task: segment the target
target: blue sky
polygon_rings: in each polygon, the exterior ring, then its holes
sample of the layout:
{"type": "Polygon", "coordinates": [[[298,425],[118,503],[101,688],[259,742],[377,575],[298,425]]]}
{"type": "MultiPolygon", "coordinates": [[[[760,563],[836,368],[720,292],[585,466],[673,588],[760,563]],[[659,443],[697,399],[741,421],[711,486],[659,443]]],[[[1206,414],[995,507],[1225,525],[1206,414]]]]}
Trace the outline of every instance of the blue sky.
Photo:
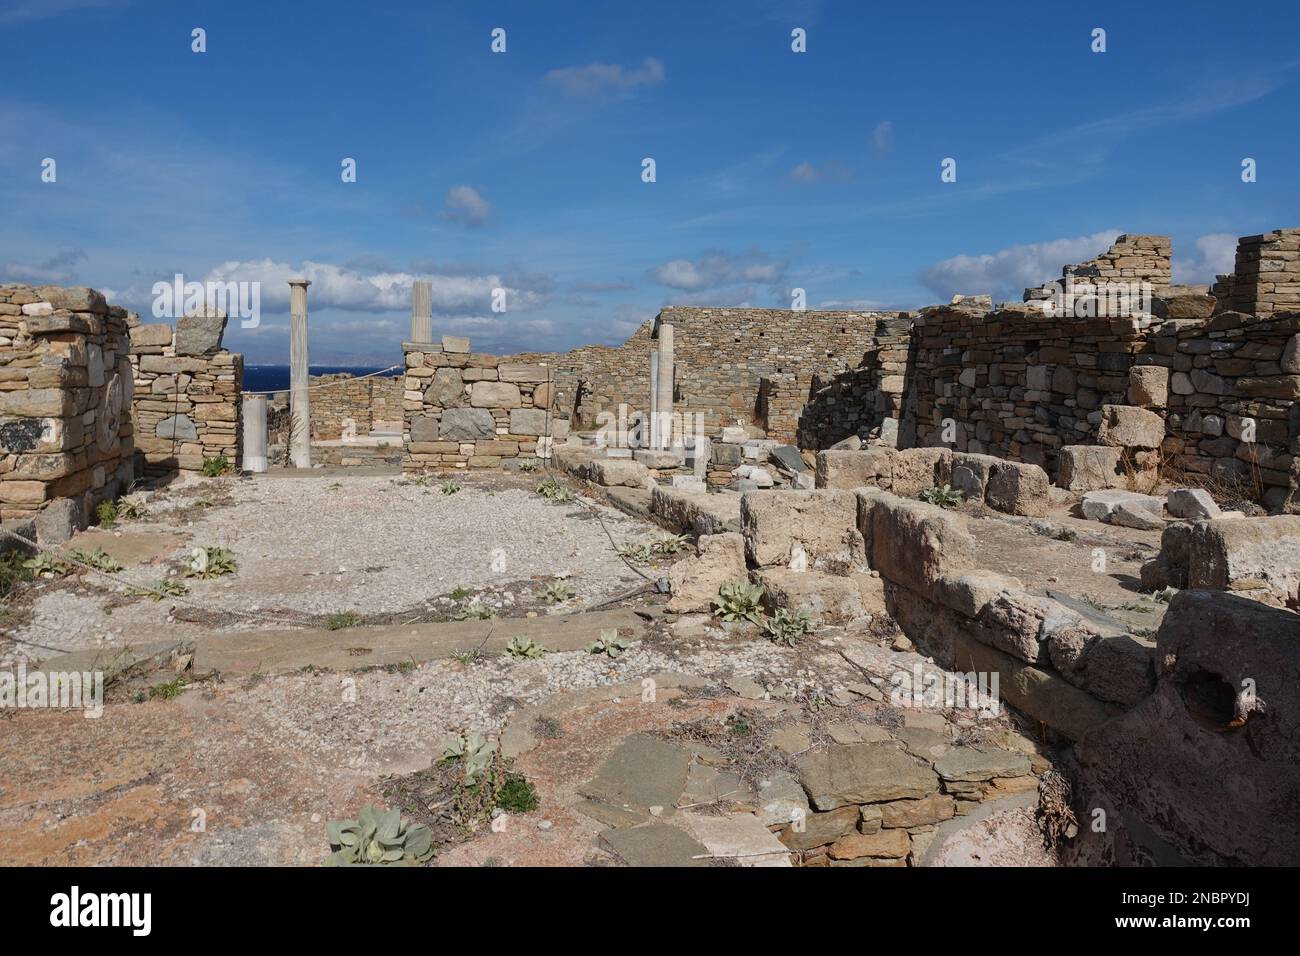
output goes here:
{"type": "Polygon", "coordinates": [[[1248,16],[1230,5],[1197,2],[1069,3],[635,2],[175,2],[171,0],[0,0],[4,79],[0,92],[0,279],[95,285],[145,315],[155,281],[220,277],[262,281],[263,318],[256,330],[231,325],[226,342],[253,362],[287,362],[287,276],[309,275],[313,362],[386,365],[400,360],[413,277],[434,282],[435,331],[470,335],[476,350],[503,352],[619,342],[665,304],[788,306],[790,288],[805,288],[809,308],[914,308],[960,292],[1011,296],[1102,250],[1118,231],[1173,235],[1176,281],[1207,281],[1230,266],[1234,237],[1300,223],[1297,4],[1252,2],[1248,16]],[[957,182],[940,182],[940,161],[957,159],[957,182]],[[1258,182],[1241,182],[1242,158],[1257,160],[1258,182]],[[1106,53],[1090,52],[1092,28],[1106,29],[1106,53]],[[494,287],[507,288],[505,314],[489,309],[494,287]],[[791,52],[793,28],[807,30],[807,53],[791,52]],[[506,29],[506,53],[492,54],[490,32],[506,29]],[[41,182],[43,158],[57,160],[57,182],[41,182]],[[357,160],[357,182],[341,182],[343,158],[357,160]],[[207,53],[191,52],[193,28],[206,30],[207,53]],[[655,159],[657,182],[641,182],[643,158],[655,159]]]}

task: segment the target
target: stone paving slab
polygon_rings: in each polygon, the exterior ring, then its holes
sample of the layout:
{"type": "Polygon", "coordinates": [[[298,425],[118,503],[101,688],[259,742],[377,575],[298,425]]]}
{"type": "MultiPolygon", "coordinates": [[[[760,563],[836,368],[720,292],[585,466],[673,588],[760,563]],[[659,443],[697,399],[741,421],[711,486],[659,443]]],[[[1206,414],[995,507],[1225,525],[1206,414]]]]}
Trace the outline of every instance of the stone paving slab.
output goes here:
{"type": "Polygon", "coordinates": [[[523,635],[554,651],[578,650],[596,639],[602,630],[617,629],[623,638],[635,640],[643,633],[644,623],[631,609],[550,616],[352,628],[332,631],[320,629],[284,630],[213,634],[196,641],[194,668],[197,673],[241,674],[291,672],[309,665],[344,670],[447,658],[482,647],[483,653],[502,653],[513,636],[523,635]]]}
{"type": "Polygon", "coordinates": [[[655,823],[637,827],[605,830],[599,836],[603,845],[630,866],[639,867],[698,867],[711,865],[709,849],[678,827],[655,823]]]}

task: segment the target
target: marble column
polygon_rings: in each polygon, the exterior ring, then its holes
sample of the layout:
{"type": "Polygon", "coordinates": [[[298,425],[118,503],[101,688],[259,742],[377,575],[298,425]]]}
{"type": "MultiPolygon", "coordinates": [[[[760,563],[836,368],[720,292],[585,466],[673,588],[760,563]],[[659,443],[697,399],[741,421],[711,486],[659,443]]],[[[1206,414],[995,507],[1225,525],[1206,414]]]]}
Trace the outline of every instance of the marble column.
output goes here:
{"type": "Polygon", "coordinates": [[[432,343],[432,289],[431,282],[425,281],[414,281],[412,288],[412,308],[410,334],[410,341],[414,343],[432,343]]]}
{"type": "Polygon", "coordinates": [[[658,349],[651,351],[649,364],[650,374],[649,419],[642,431],[643,442],[650,449],[658,449],[658,439],[659,431],[657,410],[658,396],[658,349]]]}
{"type": "Polygon", "coordinates": [[[268,466],[267,451],[267,399],[265,395],[243,395],[242,419],[243,423],[242,471],[250,473],[261,473],[267,471],[268,466]]]}
{"type": "Polygon", "coordinates": [[[311,282],[306,279],[288,280],[291,287],[290,311],[291,315],[290,336],[290,463],[294,468],[311,468],[310,394],[309,389],[307,288],[311,282]]]}
{"type": "Polygon", "coordinates": [[[659,420],[655,448],[660,449],[667,449],[671,441],[673,402],[674,366],[674,350],[673,325],[660,322],[658,333],[658,355],[655,410],[659,420]]]}

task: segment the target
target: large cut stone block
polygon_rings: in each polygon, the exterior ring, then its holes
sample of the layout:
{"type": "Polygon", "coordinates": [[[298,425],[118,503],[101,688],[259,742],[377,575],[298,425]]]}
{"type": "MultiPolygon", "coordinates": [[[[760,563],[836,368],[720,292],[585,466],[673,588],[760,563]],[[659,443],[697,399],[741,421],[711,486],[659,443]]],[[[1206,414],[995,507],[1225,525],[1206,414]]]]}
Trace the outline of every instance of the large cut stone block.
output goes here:
{"type": "Polygon", "coordinates": [[[1134,406],[1163,408],[1167,403],[1169,383],[1169,369],[1161,366],[1133,366],[1129,372],[1128,402],[1134,406]]]}
{"type": "Polygon", "coordinates": [[[1149,449],[1160,448],[1165,438],[1165,420],[1158,414],[1143,408],[1115,405],[1102,405],[1102,418],[1097,439],[1103,444],[1118,447],[1131,447],[1149,449]]]}
{"type": "Polygon", "coordinates": [[[1037,465],[1006,461],[1001,461],[992,468],[985,492],[985,501],[990,507],[1008,514],[1040,517],[1046,515],[1050,507],[1050,484],[1046,472],[1037,465]]]}
{"type": "Polygon", "coordinates": [[[509,421],[509,430],[512,435],[533,436],[547,435],[548,415],[546,409],[536,408],[516,408],[510,410],[509,421]]]}
{"type": "Polygon", "coordinates": [[[764,588],[764,604],[771,613],[783,608],[791,612],[805,611],[814,623],[849,624],[885,610],[881,579],[865,573],[857,573],[844,576],[815,571],[801,572],[775,566],[754,572],[755,581],[764,588]]]}
{"type": "Polygon", "coordinates": [[[933,595],[935,584],[943,575],[975,568],[975,542],[966,527],[965,519],[933,505],[882,494],[875,498],[872,508],[872,564],[885,578],[919,593],[933,595]]]}
{"type": "Polygon", "coordinates": [[[668,570],[672,596],[667,606],[669,611],[674,613],[711,612],[711,601],[717,597],[720,586],[735,580],[745,580],[748,576],[744,553],[744,543],[740,534],[734,532],[715,535],[701,535],[698,540],[698,554],[678,561],[668,570]]]}
{"type": "Polygon", "coordinates": [[[963,453],[954,453],[952,457],[951,487],[962,494],[964,500],[978,503],[984,500],[987,484],[994,469],[1002,460],[990,455],[963,453]]]}
{"type": "Polygon", "coordinates": [[[1294,600],[1300,587],[1300,514],[1252,518],[1222,518],[1193,525],[1188,544],[1188,587],[1222,590],[1266,590],[1277,601],[1294,600]]]}
{"type": "Polygon", "coordinates": [[[924,798],[938,791],[939,780],[935,772],[890,742],[857,744],[835,744],[823,751],[806,754],[795,759],[800,780],[814,807],[821,811],[833,810],[846,805],[924,798]]]}
{"type": "Polygon", "coordinates": [[[476,408],[497,408],[510,409],[520,407],[522,403],[520,390],[516,384],[503,382],[480,381],[472,384],[470,391],[470,404],[476,408]]]}
{"type": "Polygon", "coordinates": [[[443,408],[459,407],[464,402],[464,382],[459,370],[444,367],[437,369],[424,393],[424,401],[431,405],[443,408]]]}
{"type": "Polygon", "coordinates": [[[1120,481],[1119,470],[1121,451],[1117,447],[1100,445],[1096,446],[1075,445],[1062,447],[1058,454],[1058,485],[1070,491],[1085,492],[1113,487],[1120,481]]]}
{"type": "Polygon", "coordinates": [[[796,553],[802,553],[809,568],[837,568],[844,570],[863,567],[865,554],[862,538],[857,528],[857,498],[852,491],[823,489],[801,493],[786,491],[765,491],[749,492],[742,495],[741,512],[742,531],[749,560],[757,567],[789,566],[796,553]]]}
{"type": "Polygon", "coordinates": [[[453,440],[466,441],[495,437],[495,424],[491,413],[482,408],[450,408],[443,411],[438,435],[440,440],[453,440]]]}
{"type": "Polygon", "coordinates": [[[548,381],[549,371],[548,366],[511,363],[503,363],[498,366],[499,380],[503,382],[530,383],[542,383],[548,381]]]}
{"type": "Polygon", "coordinates": [[[592,480],[603,486],[610,487],[618,486],[637,487],[644,487],[649,477],[648,469],[643,465],[630,459],[593,459],[590,468],[592,480]]]}
{"type": "Polygon", "coordinates": [[[175,333],[175,348],[178,356],[201,356],[220,350],[227,319],[225,315],[219,312],[214,314],[206,314],[187,315],[177,321],[175,333]]]}
{"type": "Polygon", "coordinates": [[[171,416],[160,421],[156,427],[155,434],[160,438],[194,441],[198,439],[197,429],[195,423],[188,415],[181,414],[171,416]]]}
{"type": "Polygon", "coordinates": [[[853,489],[865,486],[875,486],[890,489],[892,480],[892,451],[881,447],[857,450],[827,450],[819,452],[816,457],[815,474],[817,488],[838,489],[853,489]]]}
{"type": "Polygon", "coordinates": [[[138,325],[128,330],[132,347],[165,347],[172,343],[173,332],[172,327],[168,324],[151,323],[138,325]]]}
{"type": "Polygon", "coordinates": [[[951,483],[952,453],[950,449],[941,447],[909,448],[892,454],[892,476],[890,489],[894,494],[904,497],[914,497],[926,489],[951,483]]]}
{"type": "Polygon", "coordinates": [[[669,486],[658,485],[652,489],[652,512],[671,527],[701,535],[714,535],[729,531],[740,532],[741,496],[730,494],[711,494],[686,490],[669,486]]]}

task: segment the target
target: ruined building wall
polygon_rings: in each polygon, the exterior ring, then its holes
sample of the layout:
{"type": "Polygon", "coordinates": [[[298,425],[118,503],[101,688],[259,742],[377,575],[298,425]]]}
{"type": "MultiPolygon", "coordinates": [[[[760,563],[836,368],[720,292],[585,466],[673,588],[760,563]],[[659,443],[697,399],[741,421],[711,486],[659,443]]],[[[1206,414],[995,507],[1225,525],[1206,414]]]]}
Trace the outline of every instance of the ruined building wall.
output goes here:
{"type": "Polygon", "coordinates": [[[353,377],[349,372],[309,376],[309,384],[315,387],[329,382],[328,388],[314,387],[311,394],[311,426],[313,439],[339,439],[351,427],[354,435],[364,436],[373,431],[398,430],[403,419],[402,406],[403,383],[401,376],[353,377]]]}
{"type": "Polygon", "coordinates": [[[1099,291],[1118,286],[1130,287],[1144,283],[1150,284],[1152,296],[1165,297],[1171,293],[1172,271],[1171,261],[1172,249],[1170,237],[1154,235],[1120,235],[1106,252],[1084,263],[1065,265],[1062,270],[1062,278],[1037,289],[1025,290],[1025,301],[1041,300],[1070,284],[1075,288],[1091,286],[1099,291]]]}
{"type": "Polygon", "coordinates": [[[224,456],[238,468],[242,452],[241,393],[243,385],[243,356],[220,347],[226,319],[219,315],[199,315],[180,318],[175,329],[168,323],[140,324],[131,328],[131,366],[134,377],[133,415],[142,474],[154,476],[176,472],[201,470],[205,459],[224,456]]]}
{"type": "Polygon", "coordinates": [[[568,422],[555,419],[547,412],[553,390],[549,366],[507,361],[495,356],[469,352],[469,340],[445,337],[442,345],[405,343],[406,374],[404,378],[404,470],[411,471],[444,468],[484,468],[513,467],[523,458],[550,457],[550,438],[568,435],[568,422]]]}
{"type": "Polygon", "coordinates": [[[1220,276],[1214,292],[1220,298],[1220,309],[1267,317],[1277,311],[1300,311],[1300,228],[1274,230],[1270,233],[1243,237],[1238,242],[1233,276],[1220,276]]]}
{"type": "Polygon", "coordinates": [[[131,482],[133,441],[130,412],[132,379],[128,358],[127,311],[108,305],[100,292],[84,287],[6,285],[0,288],[0,519],[31,517],[59,497],[74,501],[85,517],[102,500],[117,496],[131,482]]]}
{"type": "MultiPolygon", "coordinates": [[[[760,389],[763,378],[789,373],[806,375],[819,371],[829,375],[857,367],[872,348],[878,322],[896,313],[725,308],[665,307],[657,319],[674,326],[676,412],[702,414],[706,434],[715,437],[726,424],[758,422],[760,389]]],[[[572,419],[577,427],[593,428],[600,412],[616,412],[620,402],[630,405],[633,411],[648,411],[652,321],[643,325],[621,347],[591,346],[560,354],[533,353],[510,357],[516,361],[546,361],[553,367],[556,392],[555,414],[572,419]],[[585,381],[585,387],[579,396],[578,386],[585,381]]]]}

